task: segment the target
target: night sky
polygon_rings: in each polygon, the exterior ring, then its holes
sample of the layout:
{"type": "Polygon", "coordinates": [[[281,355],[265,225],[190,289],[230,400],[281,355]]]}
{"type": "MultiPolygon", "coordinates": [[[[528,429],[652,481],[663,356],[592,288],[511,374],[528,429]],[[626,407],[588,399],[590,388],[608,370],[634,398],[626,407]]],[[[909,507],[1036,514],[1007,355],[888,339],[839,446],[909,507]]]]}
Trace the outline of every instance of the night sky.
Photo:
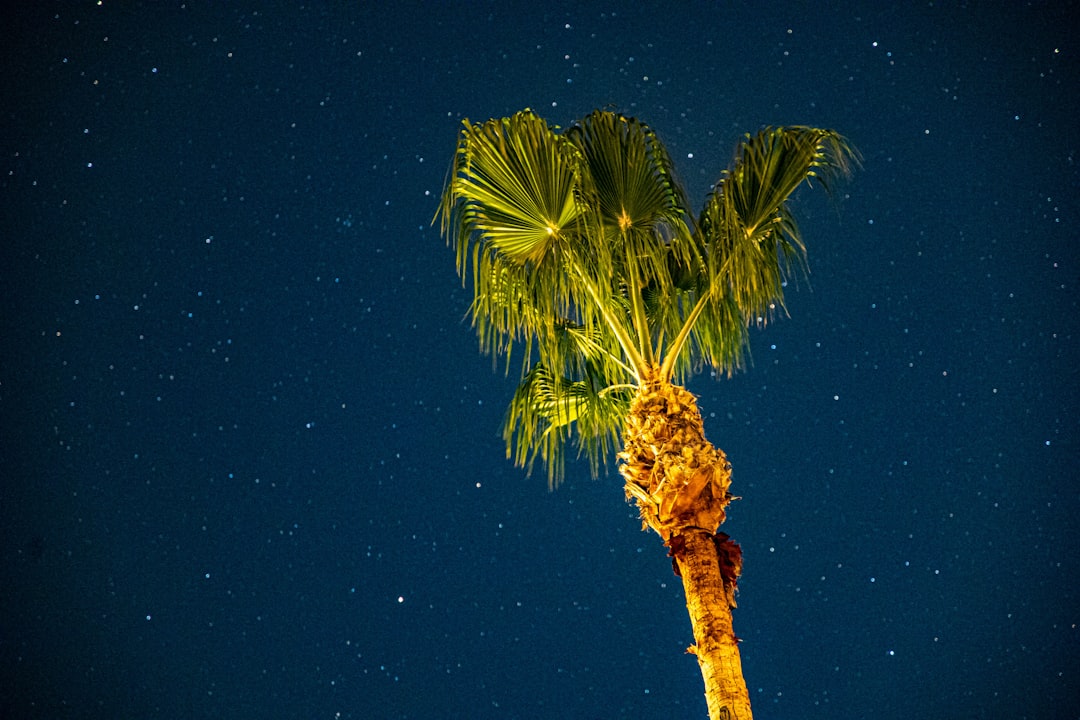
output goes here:
{"type": "Polygon", "coordinates": [[[809,251],[811,275],[788,292],[790,316],[752,335],[753,366],[734,378],[694,377],[709,437],[733,462],[735,503],[723,528],[745,552],[734,623],[757,720],[820,718],[1080,718],[1078,354],[1080,261],[1077,4],[831,3],[663,3],[641,11],[626,3],[25,3],[6,19],[0,78],[0,260],[0,718],[706,718],[681,587],[658,537],[643,533],[614,468],[595,482],[582,461],[556,492],[508,463],[498,429],[515,382],[481,354],[466,315],[470,296],[432,219],[462,121],[501,117],[527,107],[563,128],[599,106],[642,118],[668,145],[696,212],[744,133],[780,123],[836,128],[864,154],[863,168],[831,197],[803,189],[793,202],[809,251]]]}

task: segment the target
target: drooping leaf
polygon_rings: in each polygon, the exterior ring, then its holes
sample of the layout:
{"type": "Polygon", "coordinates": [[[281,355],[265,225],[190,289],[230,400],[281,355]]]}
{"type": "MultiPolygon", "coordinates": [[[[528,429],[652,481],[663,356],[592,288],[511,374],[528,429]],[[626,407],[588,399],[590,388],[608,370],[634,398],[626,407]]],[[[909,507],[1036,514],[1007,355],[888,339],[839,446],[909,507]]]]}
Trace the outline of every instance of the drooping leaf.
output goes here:
{"type": "Polygon", "coordinates": [[[594,366],[586,364],[580,379],[556,376],[543,365],[534,366],[525,376],[515,392],[504,421],[503,434],[507,444],[507,454],[518,465],[530,470],[539,457],[547,468],[549,486],[554,487],[562,480],[568,445],[576,445],[578,454],[587,456],[594,476],[617,448],[622,424],[625,420],[633,389],[633,385],[605,385],[605,380],[596,375],[594,366]]]}
{"type": "Polygon", "coordinates": [[[798,126],[766,129],[740,143],[733,166],[726,172],[708,199],[698,224],[709,252],[709,272],[715,291],[730,292],[748,324],[764,323],[783,307],[783,285],[795,269],[805,269],[806,249],[786,202],[801,183],[817,178],[827,190],[835,176],[849,173],[855,156],[845,140],[833,131],[798,126]]]}

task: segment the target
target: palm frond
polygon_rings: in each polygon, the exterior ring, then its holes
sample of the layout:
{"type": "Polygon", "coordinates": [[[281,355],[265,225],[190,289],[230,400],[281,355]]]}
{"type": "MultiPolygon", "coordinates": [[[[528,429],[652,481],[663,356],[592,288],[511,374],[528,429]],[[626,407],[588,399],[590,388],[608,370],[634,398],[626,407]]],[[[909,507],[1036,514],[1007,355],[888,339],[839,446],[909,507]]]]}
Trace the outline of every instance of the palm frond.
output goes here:
{"type": "Polygon", "coordinates": [[[783,285],[795,268],[805,269],[806,249],[786,203],[794,191],[805,181],[816,178],[827,190],[835,177],[849,174],[857,157],[844,138],[831,130],[795,126],[766,129],[742,142],[737,150],[735,162],[710,195],[698,225],[709,248],[710,278],[733,296],[748,323],[763,323],[783,306],[783,285]]]}
{"type": "Polygon", "coordinates": [[[444,194],[441,208],[443,233],[457,243],[459,271],[469,255],[466,251],[475,233],[479,242],[519,263],[541,264],[561,235],[588,209],[577,201],[580,159],[571,145],[561,140],[543,120],[528,110],[509,117],[475,125],[466,120],[460,138],[451,179],[444,194]]]}
{"type": "Polygon", "coordinates": [[[784,308],[783,288],[794,271],[806,268],[806,249],[787,203],[793,192],[805,181],[817,180],[828,190],[837,177],[849,175],[859,156],[843,137],[830,130],[798,126],[765,129],[755,136],[748,136],[738,147],[734,163],[717,184],[707,200],[698,223],[698,233],[708,261],[696,306],[662,364],[669,376],[676,366],[687,367],[677,354],[692,350],[700,359],[708,359],[715,369],[730,373],[742,366],[747,334],[731,322],[737,318],[741,326],[763,324],[784,308]]]}
{"type": "Polygon", "coordinates": [[[532,351],[537,350],[555,366],[562,366],[551,331],[558,319],[577,317],[590,302],[577,278],[568,273],[567,260],[581,245],[580,236],[596,223],[586,221],[592,205],[582,197],[582,157],[576,147],[551,130],[543,120],[527,110],[506,118],[475,124],[465,121],[438,214],[444,235],[455,247],[458,269],[463,278],[471,271],[474,285],[473,320],[483,350],[509,358],[517,342],[524,342],[523,371],[530,367],[532,351]]]}
{"type": "Polygon", "coordinates": [[[615,273],[629,302],[636,342],[645,364],[651,364],[658,335],[646,314],[641,293],[648,286],[658,287],[665,293],[672,288],[671,267],[673,263],[687,265],[700,261],[687,223],[685,193],[674,177],[673,165],[666,149],[649,126],[633,118],[609,112],[596,111],[573,125],[565,135],[581,149],[589,170],[592,192],[597,204],[603,242],[596,253],[606,259],[601,265],[615,273]]]}
{"type": "Polygon", "coordinates": [[[558,376],[542,365],[537,365],[527,373],[516,390],[504,420],[503,435],[507,445],[507,456],[530,473],[537,458],[541,459],[547,470],[549,487],[556,487],[564,477],[567,448],[572,444],[577,445],[577,454],[588,458],[594,477],[618,446],[621,428],[627,414],[634,386],[627,384],[612,384],[597,374],[593,366],[587,365],[580,379],[558,376]]]}
{"type": "MultiPolygon", "coordinates": [[[[684,190],[674,178],[673,164],[666,149],[649,126],[633,118],[609,112],[596,111],[573,125],[565,134],[582,152],[588,168],[606,237],[619,250],[619,240],[636,239],[642,245],[631,249],[648,253],[646,260],[662,265],[658,270],[662,275],[667,255],[675,251],[683,261],[692,244],[686,222],[686,204],[684,190]],[[664,231],[657,233],[657,225],[666,224],[664,231]]],[[[653,280],[653,273],[646,272],[644,281],[653,280]]]]}

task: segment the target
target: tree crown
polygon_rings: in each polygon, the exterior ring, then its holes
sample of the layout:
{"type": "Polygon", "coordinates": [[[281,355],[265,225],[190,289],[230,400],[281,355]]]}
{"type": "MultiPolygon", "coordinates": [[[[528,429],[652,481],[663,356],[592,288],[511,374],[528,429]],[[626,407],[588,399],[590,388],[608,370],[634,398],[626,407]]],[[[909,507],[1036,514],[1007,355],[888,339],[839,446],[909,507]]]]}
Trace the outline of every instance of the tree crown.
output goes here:
{"type": "Polygon", "coordinates": [[[632,117],[597,110],[561,132],[527,109],[510,117],[474,124],[465,119],[436,219],[455,252],[459,274],[473,280],[472,320],[484,352],[505,357],[508,372],[516,352],[522,377],[503,423],[508,454],[530,470],[538,456],[547,466],[549,485],[561,480],[566,449],[572,444],[589,459],[594,476],[616,446],[633,392],[645,382],[679,382],[705,364],[727,375],[744,366],[749,326],[764,324],[784,308],[783,286],[794,271],[805,270],[806,250],[787,201],[802,182],[815,181],[828,190],[858,162],[857,152],[835,131],[801,126],[767,128],[740,141],[731,166],[721,174],[697,219],[692,217],[666,148],[649,126],[632,117]]]}

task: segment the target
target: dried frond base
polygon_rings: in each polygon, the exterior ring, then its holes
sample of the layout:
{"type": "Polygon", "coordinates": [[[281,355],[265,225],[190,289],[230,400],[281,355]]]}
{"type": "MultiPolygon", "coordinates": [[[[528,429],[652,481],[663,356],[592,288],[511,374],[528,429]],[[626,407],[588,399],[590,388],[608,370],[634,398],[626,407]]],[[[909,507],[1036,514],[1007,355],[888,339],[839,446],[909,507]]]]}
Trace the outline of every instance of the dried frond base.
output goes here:
{"type": "Polygon", "coordinates": [[[703,530],[711,536],[725,519],[725,510],[732,498],[730,493],[731,469],[724,453],[705,440],[702,419],[694,396],[685,389],[666,382],[649,382],[643,384],[631,405],[624,431],[624,450],[619,455],[627,496],[636,501],[645,527],[653,528],[666,543],[687,529],[703,530]]]}

